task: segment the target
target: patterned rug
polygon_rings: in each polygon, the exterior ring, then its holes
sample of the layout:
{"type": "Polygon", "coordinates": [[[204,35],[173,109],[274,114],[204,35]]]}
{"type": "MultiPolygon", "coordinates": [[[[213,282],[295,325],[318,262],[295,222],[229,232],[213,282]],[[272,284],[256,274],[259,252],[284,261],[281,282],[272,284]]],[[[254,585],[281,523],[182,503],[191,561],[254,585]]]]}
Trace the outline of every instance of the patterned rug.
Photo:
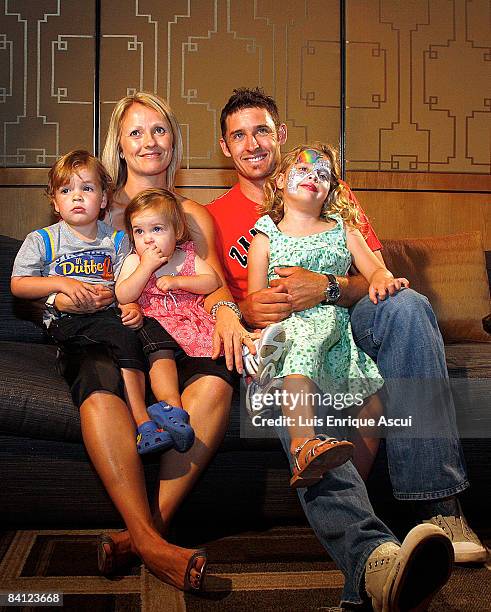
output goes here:
{"type": "MultiPolygon", "coordinates": [[[[291,612],[315,610],[336,610],[343,583],[343,576],[326,556],[310,529],[302,527],[281,527],[263,531],[224,536],[206,544],[209,560],[204,592],[199,596],[184,594],[158,580],[141,566],[135,566],[126,575],[110,580],[98,575],[96,563],[96,537],[99,531],[20,531],[0,533],[0,591],[45,592],[59,592],[64,594],[63,608],[43,607],[51,610],[103,612],[143,612],[274,611],[291,612]]],[[[456,567],[449,582],[429,608],[431,612],[482,612],[491,610],[491,563],[487,566],[456,567]]],[[[40,608],[0,607],[0,611],[33,610],[40,608]]]]}

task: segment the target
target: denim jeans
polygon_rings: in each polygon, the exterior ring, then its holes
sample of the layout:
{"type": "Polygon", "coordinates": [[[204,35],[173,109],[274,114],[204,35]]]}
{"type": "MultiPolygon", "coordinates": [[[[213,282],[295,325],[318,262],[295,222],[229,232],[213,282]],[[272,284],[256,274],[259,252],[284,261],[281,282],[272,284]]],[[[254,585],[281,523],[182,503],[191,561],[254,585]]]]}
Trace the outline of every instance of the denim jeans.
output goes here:
{"type": "Polygon", "coordinates": [[[386,428],[386,444],[389,472],[394,495],[399,500],[426,500],[442,498],[459,493],[469,486],[462,451],[455,420],[455,408],[449,384],[443,342],[434,313],[426,297],[410,289],[404,289],[375,305],[366,296],[351,309],[351,323],[356,344],[375,360],[386,383],[387,400],[384,408],[387,418],[402,418],[413,417],[414,427],[409,435],[401,435],[392,428],[386,428]]]}
{"type": "MultiPolygon", "coordinates": [[[[390,475],[395,497],[399,499],[437,499],[458,493],[468,486],[462,452],[455,421],[455,409],[449,386],[443,343],[432,308],[426,298],[410,289],[405,289],[375,305],[366,296],[352,308],[351,319],[354,336],[358,345],[375,360],[386,382],[388,399],[384,411],[387,418],[400,418],[415,417],[415,428],[409,436],[387,428],[386,443],[390,475]]],[[[298,490],[299,498],[307,518],[317,537],[344,574],[346,580],[341,601],[354,604],[360,603],[366,561],[373,550],[383,542],[398,541],[388,527],[375,516],[364,484],[350,461],[344,465],[328,472],[320,482],[308,488],[298,490]]],[[[287,455],[291,459],[287,431],[280,430],[279,435],[287,455]]],[[[342,439],[344,433],[334,430],[323,432],[342,439]]]]}
{"type": "MultiPolygon", "coordinates": [[[[342,597],[343,602],[354,604],[363,603],[360,594],[364,587],[365,566],[370,553],[381,544],[390,541],[398,543],[397,539],[387,526],[375,515],[364,483],[353,465],[350,461],[345,464],[327,472],[321,481],[307,488],[298,488],[297,492],[305,514],[319,541],[343,573],[345,580],[342,597]]],[[[277,432],[288,458],[292,462],[288,432],[286,428],[277,427],[277,432]]],[[[341,439],[344,435],[334,428],[329,431],[323,430],[325,434],[341,439]]]]}

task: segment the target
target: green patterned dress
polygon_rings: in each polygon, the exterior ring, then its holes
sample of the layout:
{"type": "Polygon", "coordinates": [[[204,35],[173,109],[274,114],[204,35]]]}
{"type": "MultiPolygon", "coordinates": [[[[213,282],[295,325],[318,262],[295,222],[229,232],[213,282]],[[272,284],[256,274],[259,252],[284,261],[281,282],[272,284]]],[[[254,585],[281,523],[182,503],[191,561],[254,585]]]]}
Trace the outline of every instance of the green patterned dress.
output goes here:
{"type": "MultiPolygon", "coordinates": [[[[320,304],[309,309],[294,313],[282,322],[287,336],[287,342],[282,366],[277,378],[293,374],[301,374],[311,379],[326,394],[342,393],[359,394],[364,398],[373,394],[383,385],[383,381],[373,360],[355,345],[347,308],[320,304]]],[[[268,215],[261,217],[254,228],[268,237],[270,244],[270,258],[268,270],[268,282],[277,277],[274,273],[274,267],[297,266],[319,273],[330,273],[341,276],[346,274],[351,264],[351,254],[347,247],[344,225],[339,215],[334,214],[330,217],[336,221],[336,226],[324,232],[308,236],[294,237],[282,233],[268,215]]]]}

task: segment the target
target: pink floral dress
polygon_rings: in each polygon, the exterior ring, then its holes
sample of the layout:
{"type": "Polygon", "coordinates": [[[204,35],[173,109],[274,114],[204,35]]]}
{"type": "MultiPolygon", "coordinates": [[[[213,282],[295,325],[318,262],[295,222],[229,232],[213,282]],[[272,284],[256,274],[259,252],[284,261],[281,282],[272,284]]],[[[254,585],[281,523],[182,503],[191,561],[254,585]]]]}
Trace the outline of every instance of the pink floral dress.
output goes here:
{"type": "MultiPolygon", "coordinates": [[[[138,301],[145,315],[156,319],[188,355],[194,357],[210,357],[212,352],[212,338],[215,322],[203,307],[204,296],[177,289],[163,293],[156,285],[157,278],[153,273],[138,301]]],[[[190,241],[177,246],[187,254],[178,276],[191,276],[196,274],[195,267],[195,253],[194,244],[190,241]]]]}

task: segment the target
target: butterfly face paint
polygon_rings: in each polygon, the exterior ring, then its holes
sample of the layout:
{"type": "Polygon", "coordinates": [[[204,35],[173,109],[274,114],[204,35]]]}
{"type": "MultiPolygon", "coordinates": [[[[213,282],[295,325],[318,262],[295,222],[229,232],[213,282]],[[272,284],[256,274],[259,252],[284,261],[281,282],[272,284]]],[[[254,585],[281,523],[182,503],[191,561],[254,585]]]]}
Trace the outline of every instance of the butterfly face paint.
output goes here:
{"type": "Polygon", "coordinates": [[[297,193],[298,187],[307,176],[315,176],[319,182],[330,182],[331,166],[329,160],[322,156],[316,151],[310,149],[306,149],[300,154],[295,163],[291,168],[288,176],[287,189],[288,193],[297,193]]]}

